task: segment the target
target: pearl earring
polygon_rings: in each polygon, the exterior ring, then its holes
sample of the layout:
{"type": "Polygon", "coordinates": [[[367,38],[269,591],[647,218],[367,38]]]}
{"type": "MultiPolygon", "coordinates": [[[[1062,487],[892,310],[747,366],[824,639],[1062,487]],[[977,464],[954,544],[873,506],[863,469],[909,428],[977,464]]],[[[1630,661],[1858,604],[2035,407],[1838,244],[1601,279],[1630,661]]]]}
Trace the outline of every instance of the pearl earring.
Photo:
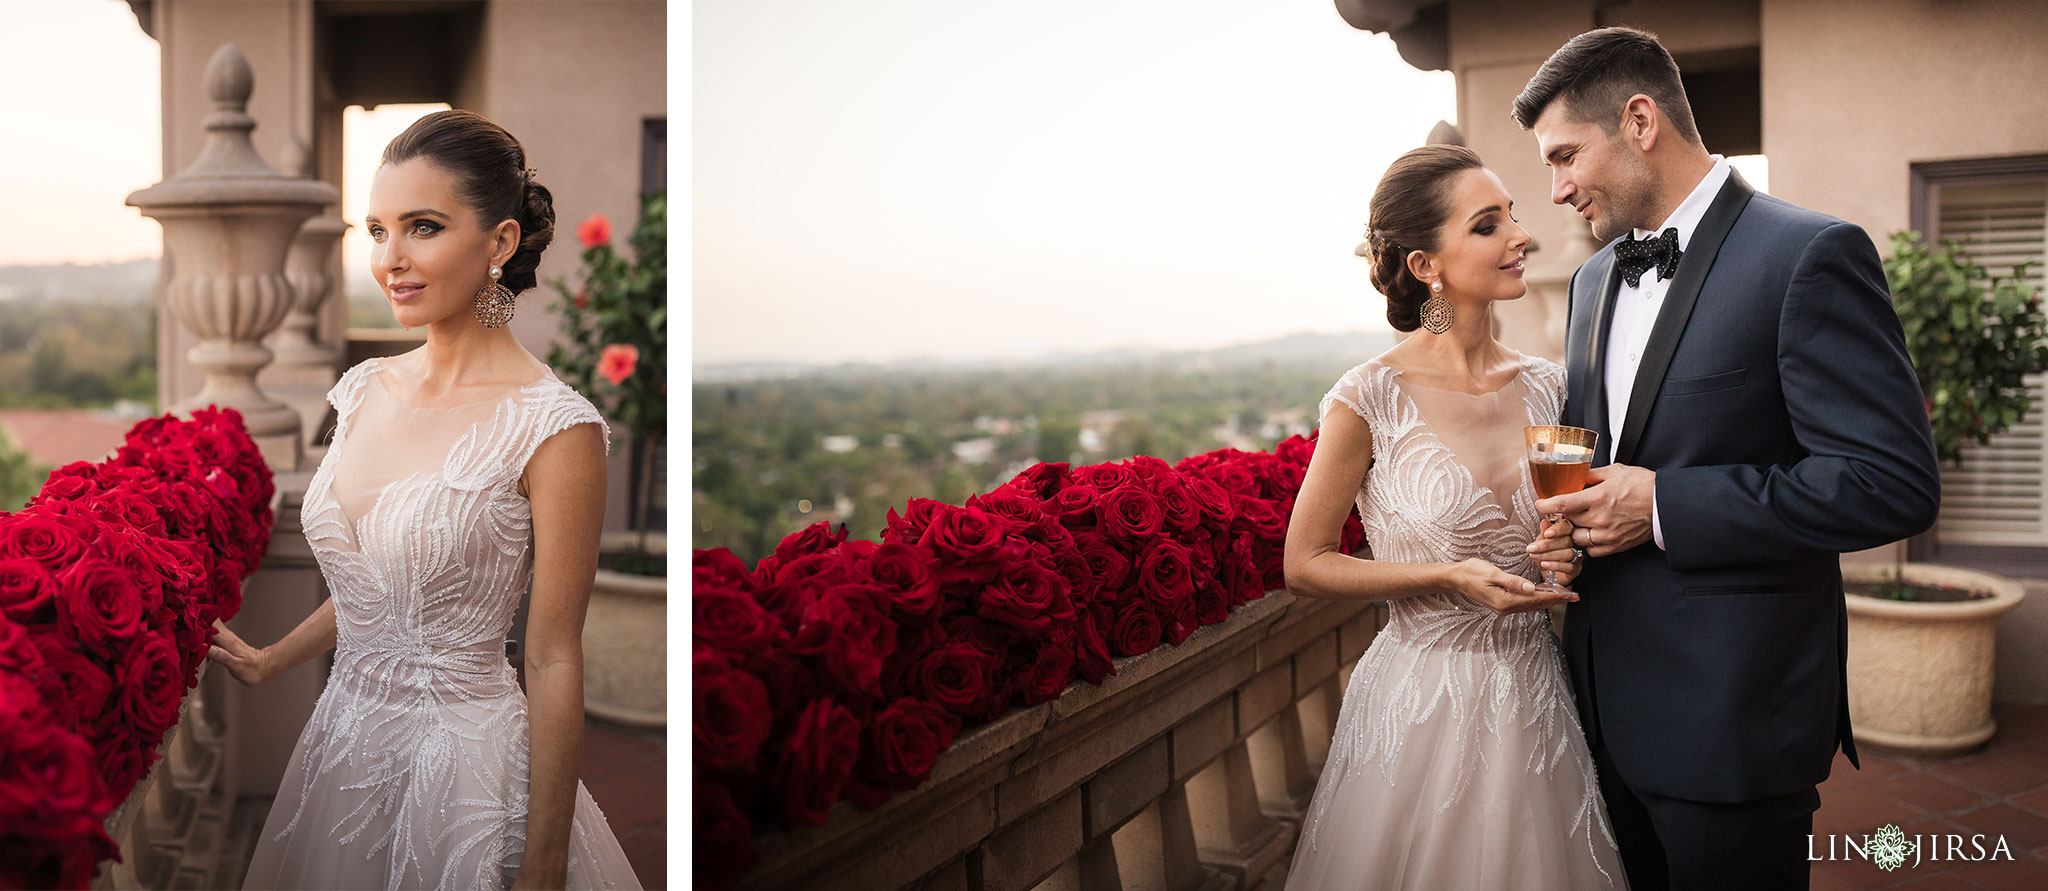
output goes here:
{"type": "Polygon", "coordinates": [[[1443,334],[1451,328],[1455,319],[1454,307],[1442,296],[1443,286],[1440,281],[1432,281],[1430,285],[1431,296],[1421,306],[1421,323],[1423,328],[1433,334],[1443,334]]]}

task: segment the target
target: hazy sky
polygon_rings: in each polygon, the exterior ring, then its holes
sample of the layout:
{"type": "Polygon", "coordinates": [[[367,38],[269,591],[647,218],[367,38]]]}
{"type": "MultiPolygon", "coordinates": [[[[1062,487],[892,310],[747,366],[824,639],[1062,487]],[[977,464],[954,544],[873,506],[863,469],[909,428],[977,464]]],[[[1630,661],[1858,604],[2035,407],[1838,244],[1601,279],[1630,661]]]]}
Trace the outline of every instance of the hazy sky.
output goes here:
{"type": "Polygon", "coordinates": [[[1416,71],[1400,60],[1390,39],[1345,26],[1329,0],[1050,0],[1033,4],[914,0],[824,4],[802,0],[699,0],[694,17],[694,362],[1016,356],[1053,350],[1222,345],[1300,332],[1384,328],[1383,306],[1353,248],[1362,240],[1369,192],[1386,165],[1456,111],[1451,75],[1416,71]]]}
{"type": "Polygon", "coordinates": [[[129,5],[121,0],[0,0],[0,120],[7,123],[0,145],[0,192],[7,206],[0,214],[0,264],[115,261],[157,256],[161,251],[161,227],[123,204],[127,195],[161,179],[159,46],[141,30],[129,5]]]}

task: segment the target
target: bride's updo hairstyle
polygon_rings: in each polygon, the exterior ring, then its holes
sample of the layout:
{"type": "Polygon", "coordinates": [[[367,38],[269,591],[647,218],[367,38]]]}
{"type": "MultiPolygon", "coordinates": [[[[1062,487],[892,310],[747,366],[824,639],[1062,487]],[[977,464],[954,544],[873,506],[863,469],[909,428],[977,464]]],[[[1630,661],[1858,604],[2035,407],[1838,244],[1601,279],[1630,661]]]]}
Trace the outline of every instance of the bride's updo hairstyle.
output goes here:
{"type": "Polygon", "coordinates": [[[1369,206],[1370,219],[1365,254],[1371,262],[1371,282],[1387,299],[1387,320],[1397,331],[1410,332],[1420,328],[1420,307],[1430,296],[1429,288],[1410,271],[1405,258],[1412,251],[1436,252],[1440,247],[1439,236],[1450,215],[1450,183],[1460,172],[1483,168],[1478,155],[1466,147],[1451,145],[1431,145],[1409,151],[1393,162],[1378,183],[1369,206]]]}
{"type": "Polygon", "coordinates": [[[550,190],[534,180],[521,143],[502,127],[475,113],[459,109],[432,113],[415,122],[386,146],[380,163],[388,165],[416,159],[431,161],[456,176],[458,193],[487,230],[508,218],[520,224],[521,242],[503,267],[502,284],[516,295],[537,285],[536,270],[544,250],[552,241],[555,217],[550,190]]]}

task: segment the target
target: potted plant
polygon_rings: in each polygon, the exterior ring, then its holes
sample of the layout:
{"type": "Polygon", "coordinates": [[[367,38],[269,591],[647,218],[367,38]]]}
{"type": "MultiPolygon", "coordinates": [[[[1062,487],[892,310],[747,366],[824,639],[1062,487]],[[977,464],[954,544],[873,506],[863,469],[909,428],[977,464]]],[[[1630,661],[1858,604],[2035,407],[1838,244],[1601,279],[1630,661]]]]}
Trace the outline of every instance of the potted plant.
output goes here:
{"type": "MultiPolygon", "coordinates": [[[[1996,732],[1990,709],[1996,620],[2023,599],[2023,587],[2011,579],[1967,569],[1905,562],[1902,552],[1893,566],[1846,565],[1850,710],[1858,743],[1912,754],[1952,754],[1980,746],[1996,732]]],[[[1983,443],[2019,422],[2030,408],[2023,377],[2048,362],[2048,332],[2038,294],[2023,281],[2024,264],[2009,278],[1995,278],[1968,257],[1964,243],[1948,239],[1930,249],[1915,232],[1893,234],[1890,255],[1883,265],[1925,400],[1939,459],[1960,466],[1965,443],[1983,443]]]]}
{"type": "Polygon", "coordinates": [[[665,724],[666,537],[652,527],[658,461],[666,429],[666,257],[665,196],[657,193],[643,196],[640,219],[630,237],[631,260],[612,246],[610,225],[602,215],[594,215],[577,227],[583,245],[581,287],[573,289],[560,278],[552,283],[562,298],[553,307],[561,314],[562,338],[549,354],[548,362],[564,379],[586,394],[626,437],[630,462],[630,532],[605,535],[584,633],[586,711],[600,719],[641,726],[665,724]]]}

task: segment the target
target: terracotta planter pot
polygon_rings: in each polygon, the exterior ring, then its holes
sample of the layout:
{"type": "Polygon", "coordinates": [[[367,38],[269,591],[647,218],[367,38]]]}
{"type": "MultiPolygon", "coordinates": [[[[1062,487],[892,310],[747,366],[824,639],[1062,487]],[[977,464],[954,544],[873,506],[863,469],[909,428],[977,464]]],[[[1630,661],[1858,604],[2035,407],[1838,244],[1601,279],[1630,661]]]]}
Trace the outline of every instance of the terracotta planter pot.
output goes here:
{"type": "MultiPolygon", "coordinates": [[[[1861,746],[1914,755],[1948,755],[1970,750],[1988,741],[1997,729],[1990,710],[1997,619],[2024,599],[2023,587],[2012,579],[1953,567],[1906,563],[1905,580],[1921,584],[1944,584],[1993,593],[1990,599],[1953,603],[1897,602],[1849,593],[1846,598],[1848,615],[1848,694],[1855,739],[1861,746]]],[[[1853,564],[1842,567],[1849,583],[1877,581],[1891,576],[1891,565],[1853,564]]]]}
{"type": "MultiPolygon", "coordinates": [[[[585,709],[590,716],[613,723],[643,727],[663,727],[666,723],[666,578],[641,576],[600,569],[597,574],[583,632],[585,709]]],[[[605,550],[628,546],[637,536],[606,534],[603,544],[605,550]]],[[[664,536],[650,536],[650,548],[665,553],[664,536]]]]}

